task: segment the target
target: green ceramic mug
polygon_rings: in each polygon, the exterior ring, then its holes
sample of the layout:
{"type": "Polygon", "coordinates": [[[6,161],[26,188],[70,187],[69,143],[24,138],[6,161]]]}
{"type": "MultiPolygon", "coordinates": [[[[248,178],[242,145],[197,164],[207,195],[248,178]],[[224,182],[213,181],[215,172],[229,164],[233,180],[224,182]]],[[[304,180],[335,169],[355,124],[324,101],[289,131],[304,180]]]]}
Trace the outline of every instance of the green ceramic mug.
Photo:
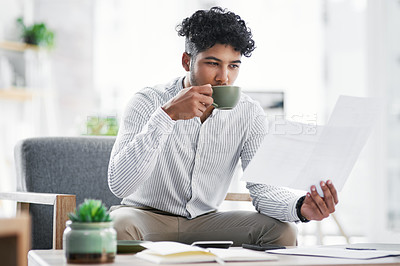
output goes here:
{"type": "Polygon", "coordinates": [[[212,97],[214,101],[212,105],[218,109],[223,110],[230,110],[235,107],[238,102],[240,98],[241,92],[241,88],[238,86],[225,85],[223,86],[214,86],[212,87],[213,91],[212,97]]]}

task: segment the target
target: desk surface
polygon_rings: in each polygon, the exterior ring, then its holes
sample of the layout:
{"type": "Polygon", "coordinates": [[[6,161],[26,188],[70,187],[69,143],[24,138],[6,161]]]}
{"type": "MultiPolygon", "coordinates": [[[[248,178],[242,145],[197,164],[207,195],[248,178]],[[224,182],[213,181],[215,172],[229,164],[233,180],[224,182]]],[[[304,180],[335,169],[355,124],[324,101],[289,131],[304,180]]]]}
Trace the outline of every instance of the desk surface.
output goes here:
{"type": "MultiPolygon", "coordinates": [[[[238,266],[243,265],[260,266],[258,265],[291,266],[305,266],[314,265],[312,266],[321,265],[319,266],[328,265],[341,265],[339,266],[348,265],[380,265],[384,266],[389,265],[400,265],[400,257],[392,257],[380,259],[366,260],[359,260],[339,259],[315,257],[281,255],[279,256],[279,260],[275,261],[255,262],[228,262],[226,265],[238,266]]],[[[31,250],[28,254],[28,266],[48,266],[71,265],[66,263],[64,256],[63,250],[31,250]]],[[[146,261],[138,259],[131,254],[120,254],[122,255],[117,255],[114,263],[104,265],[126,266],[139,265],[144,266],[157,265],[146,261]]],[[[178,264],[181,266],[202,266],[219,265],[216,263],[197,263],[193,264],[178,264]]]]}

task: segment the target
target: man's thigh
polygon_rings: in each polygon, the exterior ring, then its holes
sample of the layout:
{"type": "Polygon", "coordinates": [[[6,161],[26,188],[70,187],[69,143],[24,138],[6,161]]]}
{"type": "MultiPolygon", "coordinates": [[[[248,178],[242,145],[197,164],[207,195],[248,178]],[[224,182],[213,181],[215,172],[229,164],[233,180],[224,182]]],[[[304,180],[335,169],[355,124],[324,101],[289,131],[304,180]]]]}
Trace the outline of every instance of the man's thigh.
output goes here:
{"type": "Polygon", "coordinates": [[[256,212],[246,211],[231,211],[227,212],[219,212],[207,214],[191,220],[183,218],[179,218],[179,242],[190,243],[195,241],[218,240],[232,240],[235,246],[241,246],[242,243],[261,244],[275,244],[289,246],[296,245],[297,237],[297,227],[291,223],[283,222],[256,212]]]}
{"type": "Polygon", "coordinates": [[[195,241],[228,240],[232,240],[235,246],[239,246],[243,243],[260,244],[266,243],[283,245],[287,246],[296,244],[297,232],[297,228],[293,225],[289,223],[281,222],[273,218],[255,212],[243,211],[217,212],[203,215],[191,220],[181,217],[156,213],[155,211],[143,210],[131,207],[120,207],[116,209],[113,206],[111,213],[117,233],[118,240],[127,240],[131,239],[138,240],[161,241],[176,241],[190,244],[195,241]]]}
{"type": "Polygon", "coordinates": [[[117,240],[137,240],[160,241],[178,241],[178,216],[165,215],[150,211],[127,206],[112,206],[110,215],[113,220],[115,228],[117,232],[117,240]]]}

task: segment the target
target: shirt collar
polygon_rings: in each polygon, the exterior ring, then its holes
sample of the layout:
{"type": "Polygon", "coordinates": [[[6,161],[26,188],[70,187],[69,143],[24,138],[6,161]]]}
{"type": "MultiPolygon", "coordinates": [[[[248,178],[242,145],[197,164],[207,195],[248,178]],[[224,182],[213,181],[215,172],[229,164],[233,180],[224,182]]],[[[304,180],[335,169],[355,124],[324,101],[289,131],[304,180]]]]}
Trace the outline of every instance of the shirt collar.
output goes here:
{"type": "Polygon", "coordinates": [[[173,97],[177,95],[179,91],[181,91],[183,88],[183,84],[184,76],[182,76],[182,77],[174,79],[166,89],[169,94],[173,97]]]}

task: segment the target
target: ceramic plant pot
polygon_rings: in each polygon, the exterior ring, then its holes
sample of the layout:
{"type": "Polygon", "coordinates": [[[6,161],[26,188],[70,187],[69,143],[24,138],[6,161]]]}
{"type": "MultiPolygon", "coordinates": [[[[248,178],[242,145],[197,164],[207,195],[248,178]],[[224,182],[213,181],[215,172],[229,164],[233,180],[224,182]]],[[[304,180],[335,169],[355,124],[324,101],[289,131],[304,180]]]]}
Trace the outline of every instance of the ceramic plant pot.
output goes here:
{"type": "Polygon", "coordinates": [[[116,231],[113,227],[113,222],[83,223],[67,221],[63,236],[63,246],[66,258],[68,263],[108,263],[114,261],[117,249],[116,231]]]}

